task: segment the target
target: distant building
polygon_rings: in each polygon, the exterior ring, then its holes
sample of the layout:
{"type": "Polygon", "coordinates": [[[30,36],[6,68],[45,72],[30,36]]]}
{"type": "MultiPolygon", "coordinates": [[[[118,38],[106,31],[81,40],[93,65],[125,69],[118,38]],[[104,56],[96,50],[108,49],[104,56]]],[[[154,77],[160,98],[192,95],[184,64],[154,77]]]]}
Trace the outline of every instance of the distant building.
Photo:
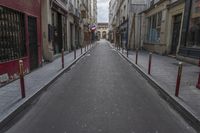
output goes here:
{"type": "Polygon", "coordinates": [[[97,35],[98,39],[108,39],[108,23],[98,23],[97,30],[97,35]]]}
{"type": "Polygon", "coordinates": [[[109,40],[122,48],[133,49],[139,48],[154,52],[159,54],[166,55],[171,55],[176,57],[182,60],[186,60],[192,63],[197,64],[200,57],[200,7],[200,0],[137,0],[110,0],[109,11],[109,40]]]}
{"type": "Polygon", "coordinates": [[[109,40],[119,46],[123,48],[133,49],[136,48],[137,45],[140,45],[141,35],[141,21],[142,21],[141,17],[142,17],[139,13],[145,9],[146,5],[146,4],[145,0],[121,0],[115,1],[117,0],[111,0],[109,4],[109,40]]]}

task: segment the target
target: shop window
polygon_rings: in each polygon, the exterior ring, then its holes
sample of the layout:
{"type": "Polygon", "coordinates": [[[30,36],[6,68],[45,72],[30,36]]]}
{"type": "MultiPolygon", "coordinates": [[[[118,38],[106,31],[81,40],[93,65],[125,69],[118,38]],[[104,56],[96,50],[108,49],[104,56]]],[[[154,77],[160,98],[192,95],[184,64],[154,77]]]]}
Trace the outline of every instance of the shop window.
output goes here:
{"type": "Polygon", "coordinates": [[[192,2],[191,15],[190,13],[189,27],[187,35],[187,39],[186,44],[187,47],[191,47],[195,48],[196,47],[200,48],[200,0],[193,0],[192,2]]]}
{"type": "Polygon", "coordinates": [[[148,24],[147,37],[146,41],[152,43],[159,43],[160,41],[160,34],[162,19],[162,12],[159,12],[153,15],[148,18],[148,24]]]}
{"type": "Polygon", "coordinates": [[[21,58],[25,56],[26,56],[25,36],[25,23],[24,14],[21,13],[7,8],[3,7],[0,6],[0,62],[4,62],[12,60],[21,58]]]}

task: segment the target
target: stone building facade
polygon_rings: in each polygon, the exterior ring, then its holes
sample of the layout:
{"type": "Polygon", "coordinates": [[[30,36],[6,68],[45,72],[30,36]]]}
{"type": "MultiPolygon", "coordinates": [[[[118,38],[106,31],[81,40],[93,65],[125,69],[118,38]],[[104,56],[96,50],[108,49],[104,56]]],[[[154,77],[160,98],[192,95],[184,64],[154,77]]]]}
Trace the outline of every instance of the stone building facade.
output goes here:
{"type": "MultiPolygon", "coordinates": [[[[94,5],[91,4],[91,0],[43,0],[42,3],[42,17],[43,15],[42,19],[43,39],[43,54],[44,60],[51,61],[58,55],[60,54],[62,49],[67,52],[79,47],[83,47],[85,44],[89,43],[90,37],[88,36],[90,33],[89,25],[93,22],[90,20],[94,18],[91,15],[91,9],[94,5]]],[[[95,17],[94,20],[96,19],[95,17]]]]}

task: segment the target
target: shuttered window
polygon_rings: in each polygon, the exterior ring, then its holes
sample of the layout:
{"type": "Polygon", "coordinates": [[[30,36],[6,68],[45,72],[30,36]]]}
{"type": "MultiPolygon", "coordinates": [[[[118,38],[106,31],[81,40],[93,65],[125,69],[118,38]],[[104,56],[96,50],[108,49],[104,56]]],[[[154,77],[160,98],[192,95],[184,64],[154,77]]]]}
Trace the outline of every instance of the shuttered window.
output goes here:
{"type": "Polygon", "coordinates": [[[23,57],[26,55],[25,36],[25,23],[24,14],[14,10],[0,6],[0,62],[6,62],[12,60],[18,59],[23,57]]]}

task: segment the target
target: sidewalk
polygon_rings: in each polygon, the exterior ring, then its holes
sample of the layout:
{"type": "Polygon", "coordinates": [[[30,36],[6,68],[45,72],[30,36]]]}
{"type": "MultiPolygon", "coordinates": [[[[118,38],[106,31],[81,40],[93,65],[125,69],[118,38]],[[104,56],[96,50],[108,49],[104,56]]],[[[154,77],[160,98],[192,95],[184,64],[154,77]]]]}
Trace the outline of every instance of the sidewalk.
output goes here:
{"type": "MultiPolygon", "coordinates": [[[[39,91],[44,87],[47,85],[54,79],[58,76],[58,73],[60,73],[72,64],[75,60],[74,59],[74,52],[70,52],[72,53],[69,53],[64,56],[65,68],[65,69],[62,69],[61,62],[61,57],[58,58],[53,61],[54,62],[49,63],[25,76],[25,83],[26,93],[26,97],[25,99],[21,99],[20,86],[20,82],[21,81],[17,80],[0,88],[0,125],[2,124],[1,122],[5,119],[11,114],[28,100],[31,98],[39,91]]],[[[81,54],[81,50],[80,49],[76,51],[77,57],[76,61],[77,60],[82,56],[85,54],[85,50],[83,47],[83,54],[81,54]]]]}
{"type": "MultiPolygon", "coordinates": [[[[179,61],[174,58],[166,56],[159,55],[157,54],[153,54],[152,57],[152,66],[151,73],[150,77],[153,79],[162,86],[162,88],[174,98],[178,102],[182,105],[182,103],[186,105],[185,107],[190,110],[191,113],[195,115],[198,119],[200,122],[200,91],[196,86],[198,79],[200,68],[197,66],[184,62],[183,63],[183,70],[180,88],[179,97],[175,97],[176,79],[177,79],[178,65],[179,61]]],[[[143,71],[147,76],[148,70],[149,53],[146,51],[139,51],[138,58],[138,65],[135,65],[138,67],[143,70],[143,71]]],[[[135,64],[136,53],[133,51],[129,51],[129,55],[128,60],[135,64]]],[[[126,58],[127,54],[125,50],[123,54],[126,58]]],[[[118,51],[122,54],[122,50],[118,51]]]]}

